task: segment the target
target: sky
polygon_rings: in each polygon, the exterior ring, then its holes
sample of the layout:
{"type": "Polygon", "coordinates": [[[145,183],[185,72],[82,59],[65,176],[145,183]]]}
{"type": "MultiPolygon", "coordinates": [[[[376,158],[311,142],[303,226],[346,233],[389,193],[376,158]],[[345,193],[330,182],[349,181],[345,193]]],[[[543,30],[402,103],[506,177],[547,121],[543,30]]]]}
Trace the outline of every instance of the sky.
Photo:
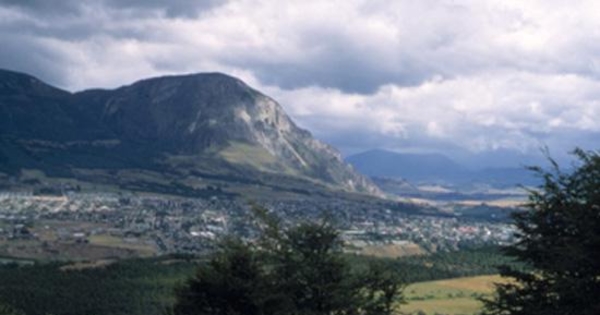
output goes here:
{"type": "Polygon", "coordinates": [[[318,138],[335,146],[346,155],[377,148],[406,152],[440,152],[467,161],[466,156],[482,156],[497,164],[515,163],[515,156],[540,156],[540,149],[546,147],[560,157],[577,146],[597,150],[600,137],[600,5],[597,1],[519,0],[323,0],[230,0],[0,0],[0,68],[26,72],[63,89],[74,91],[96,87],[113,88],[158,75],[219,71],[235,76],[278,101],[298,125],[309,130],[318,138]]]}

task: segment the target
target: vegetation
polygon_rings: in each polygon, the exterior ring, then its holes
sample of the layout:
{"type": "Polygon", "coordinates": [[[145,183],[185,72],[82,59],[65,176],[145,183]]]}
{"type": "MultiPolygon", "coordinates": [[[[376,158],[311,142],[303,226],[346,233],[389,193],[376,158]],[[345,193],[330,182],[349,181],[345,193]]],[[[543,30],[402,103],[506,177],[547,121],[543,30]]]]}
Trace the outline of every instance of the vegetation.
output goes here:
{"type": "Polygon", "coordinates": [[[519,232],[519,241],[505,250],[507,254],[527,264],[531,269],[526,270],[509,267],[502,268],[502,276],[515,280],[497,285],[496,297],[485,300],[486,306],[485,315],[545,315],[554,314],[567,315],[572,314],[585,315],[600,314],[600,260],[598,256],[600,245],[600,154],[576,149],[575,153],[579,162],[572,171],[564,173],[554,161],[552,170],[534,169],[543,179],[543,183],[538,189],[530,192],[528,211],[514,214],[514,220],[519,232]]]}
{"type": "Polygon", "coordinates": [[[172,294],[174,286],[193,274],[198,262],[174,257],[164,257],[159,259],[141,259],[127,260],[108,265],[99,265],[95,267],[60,263],[40,264],[30,266],[13,264],[0,265],[0,304],[9,305],[29,315],[39,314],[70,315],[92,314],[135,315],[133,314],[158,315],[171,306],[174,300],[172,294]]]}
{"type": "Polygon", "coordinates": [[[24,315],[21,311],[17,310],[10,306],[6,305],[0,303],[0,315],[24,315]]]}
{"type": "Polygon", "coordinates": [[[377,261],[386,264],[387,268],[394,270],[400,274],[400,277],[408,283],[422,282],[475,276],[482,275],[492,275],[498,273],[498,266],[503,265],[509,265],[517,269],[524,268],[522,264],[516,263],[513,259],[502,254],[498,247],[482,247],[480,248],[474,248],[453,252],[442,252],[431,255],[406,257],[397,259],[356,256],[351,257],[353,265],[358,266],[367,264],[371,261],[377,261]]]}
{"type": "Polygon", "coordinates": [[[199,314],[229,315],[246,314],[250,315],[269,314],[374,314],[382,315],[392,314],[398,302],[401,302],[403,283],[395,272],[382,264],[369,264],[365,270],[354,270],[342,254],[342,245],[338,233],[327,221],[320,223],[304,223],[297,226],[283,229],[275,217],[265,215],[264,210],[260,215],[263,227],[261,240],[255,244],[244,243],[238,240],[230,240],[225,243],[221,251],[214,255],[207,264],[202,265],[199,269],[197,275],[177,291],[177,300],[173,312],[178,315],[199,314]]]}
{"type": "MultiPolygon", "coordinates": [[[[166,256],[159,258],[134,259],[117,261],[107,265],[91,264],[87,266],[80,264],[75,265],[68,263],[34,264],[22,264],[7,262],[0,265],[0,304],[11,305],[29,315],[36,314],[72,315],[93,313],[99,315],[118,314],[141,315],[161,315],[174,304],[174,289],[181,286],[185,280],[195,275],[199,266],[209,263],[187,257],[166,256]]],[[[397,272],[406,283],[412,283],[477,275],[498,273],[494,265],[511,263],[495,248],[482,248],[417,257],[405,257],[397,259],[386,259],[349,255],[344,256],[344,260],[357,272],[367,270],[370,264],[384,264],[385,268],[397,272]]],[[[410,291],[405,290],[410,299],[410,291]]]]}
{"type": "Polygon", "coordinates": [[[407,314],[419,314],[419,312],[432,315],[435,314],[479,314],[483,305],[479,299],[484,296],[490,296],[494,290],[494,284],[502,280],[499,275],[487,275],[485,276],[480,276],[433,281],[420,282],[409,285],[405,290],[407,304],[402,307],[402,311],[407,314]]]}

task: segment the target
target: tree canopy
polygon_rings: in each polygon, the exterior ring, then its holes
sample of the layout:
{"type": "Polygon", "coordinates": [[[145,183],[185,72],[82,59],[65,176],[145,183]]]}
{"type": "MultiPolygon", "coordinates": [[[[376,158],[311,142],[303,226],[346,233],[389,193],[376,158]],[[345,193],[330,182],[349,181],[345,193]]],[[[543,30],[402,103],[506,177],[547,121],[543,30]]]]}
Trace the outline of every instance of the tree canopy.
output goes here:
{"type": "Polygon", "coordinates": [[[337,230],[328,222],[306,222],[293,227],[283,228],[278,219],[258,209],[259,224],[261,228],[261,238],[254,242],[243,242],[239,240],[228,240],[224,242],[221,250],[213,255],[209,262],[200,266],[196,275],[176,292],[177,300],[174,307],[174,313],[179,315],[196,314],[226,315],[257,314],[356,315],[390,315],[402,298],[403,283],[397,274],[373,263],[362,271],[351,267],[342,254],[342,244],[337,230]]]}
{"type": "Polygon", "coordinates": [[[493,315],[576,315],[593,315],[600,314],[600,238],[600,156],[595,152],[588,152],[578,149],[574,153],[578,159],[571,170],[565,172],[552,160],[552,167],[549,171],[538,167],[532,169],[542,177],[543,182],[538,189],[531,190],[526,211],[514,214],[514,222],[518,231],[518,242],[504,249],[507,254],[526,264],[528,268],[524,270],[506,267],[501,270],[502,275],[511,279],[506,284],[497,284],[496,297],[485,301],[486,306],[484,314],[493,315]]]}
{"type": "Polygon", "coordinates": [[[8,305],[4,304],[0,302],[0,315],[24,315],[24,313],[8,305]]]}

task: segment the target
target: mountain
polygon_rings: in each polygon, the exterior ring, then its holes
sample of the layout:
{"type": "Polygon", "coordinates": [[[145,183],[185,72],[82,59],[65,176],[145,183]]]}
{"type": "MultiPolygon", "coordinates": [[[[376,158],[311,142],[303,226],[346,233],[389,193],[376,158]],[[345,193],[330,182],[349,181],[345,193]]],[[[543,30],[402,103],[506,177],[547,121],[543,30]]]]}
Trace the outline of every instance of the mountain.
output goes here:
{"type": "Polygon", "coordinates": [[[516,150],[506,149],[494,149],[496,150],[485,151],[477,153],[472,153],[466,152],[460,156],[457,157],[459,162],[464,165],[468,165],[472,169],[502,169],[513,168],[521,166],[544,165],[548,163],[541,151],[535,154],[529,153],[524,153],[516,150]]]}
{"type": "Polygon", "coordinates": [[[161,77],[144,80],[113,90],[98,89],[72,93],[53,87],[29,75],[0,70],[0,189],[4,185],[57,183],[64,185],[102,185],[107,188],[192,194],[225,190],[235,193],[260,190],[306,193],[323,190],[379,194],[378,189],[367,179],[353,170],[335,149],[313,138],[309,132],[296,126],[277,102],[253,89],[238,79],[219,73],[211,73],[161,77]]]}
{"type": "Polygon", "coordinates": [[[368,151],[347,157],[346,161],[353,165],[356,169],[364,174],[375,177],[380,177],[403,178],[413,182],[428,181],[436,181],[451,178],[461,177],[467,170],[449,158],[441,154],[429,154],[399,153],[377,149],[368,151]]]}
{"type": "MultiPolygon", "coordinates": [[[[526,167],[493,167],[477,169],[468,168],[441,154],[428,154],[400,153],[382,150],[372,150],[350,156],[345,159],[359,171],[369,176],[378,178],[377,183],[389,186],[389,182],[383,179],[403,179],[415,184],[439,184],[449,186],[461,187],[482,184],[499,188],[513,187],[517,185],[535,185],[539,182],[526,167]]],[[[405,191],[405,186],[400,188],[405,191]]],[[[395,187],[399,183],[394,182],[395,187]]]]}

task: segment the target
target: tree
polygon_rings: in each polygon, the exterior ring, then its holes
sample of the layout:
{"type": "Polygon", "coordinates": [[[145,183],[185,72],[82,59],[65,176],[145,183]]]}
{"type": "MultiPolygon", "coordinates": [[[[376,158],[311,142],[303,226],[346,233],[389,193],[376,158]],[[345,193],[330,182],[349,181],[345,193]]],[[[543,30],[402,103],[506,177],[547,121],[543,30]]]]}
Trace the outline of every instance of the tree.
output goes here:
{"type": "Polygon", "coordinates": [[[365,284],[363,295],[366,299],[363,303],[367,314],[389,315],[394,313],[398,303],[405,303],[404,296],[397,294],[405,289],[405,284],[400,277],[398,273],[390,269],[389,265],[386,265],[380,262],[375,261],[370,263],[366,276],[361,277],[365,284]]]}
{"type": "Polygon", "coordinates": [[[578,160],[571,172],[563,172],[552,159],[552,169],[548,171],[537,167],[533,169],[544,179],[539,189],[530,191],[527,211],[515,213],[513,217],[518,232],[516,244],[506,247],[504,252],[525,264],[526,268],[522,270],[505,267],[501,269],[502,276],[510,278],[507,283],[496,285],[496,294],[494,298],[485,300],[485,314],[492,315],[571,315],[591,315],[600,314],[600,238],[600,156],[596,153],[577,149],[574,153],[578,160]]]}
{"type": "Polygon", "coordinates": [[[0,303],[0,315],[24,315],[24,313],[8,305],[0,303]]]}
{"type": "Polygon", "coordinates": [[[346,265],[339,255],[332,254],[336,248],[337,232],[328,225],[303,224],[295,228],[289,230],[282,239],[278,240],[279,247],[269,253],[272,257],[274,275],[279,279],[278,290],[291,298],[295,310],[302,314],[329,314],[336,310],[340,310],[349,304],[345,299],[351,293],[346,283],[348,273],[346,265]]]}
{"type": "Polygon", "coordinates": [[[207,264],[200,267],[197,275],[177,291],[174,314],[214,314],[218,315],[251,314],[277,315],[282,314],[331,315],[387,315],[392,313],[397,302],[401,301],[403,284],[401,280],[391,271],[373,267],[366,272],[358,272],[347,262],[342,253],[342,245],[337,230],[326,220],[317,223],[308,222],[284,229],[278,218],[267,214],[263,209],[256,209],[261,236],[254,244],[238,241],[226,243],[222,250],[214,255],[207,264]]]}
{"type": "Polygon", "coordinates": [[[195,277],[188,280],[185,286],[176,290],[176,296],[177,302],[174,308],[174,313],[182,315],[204,314],[223,315],[258,315],[263,314],[262,290],[263,284],[263,273],[256,254],[251,247],[237,240],[227,239],[221,245],[221,250],[212,257],[210,261],[199,268],[195,277]]]}

